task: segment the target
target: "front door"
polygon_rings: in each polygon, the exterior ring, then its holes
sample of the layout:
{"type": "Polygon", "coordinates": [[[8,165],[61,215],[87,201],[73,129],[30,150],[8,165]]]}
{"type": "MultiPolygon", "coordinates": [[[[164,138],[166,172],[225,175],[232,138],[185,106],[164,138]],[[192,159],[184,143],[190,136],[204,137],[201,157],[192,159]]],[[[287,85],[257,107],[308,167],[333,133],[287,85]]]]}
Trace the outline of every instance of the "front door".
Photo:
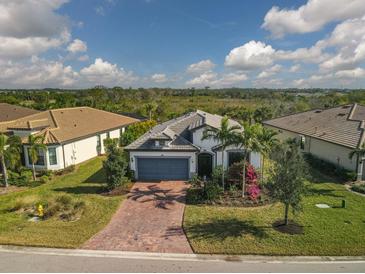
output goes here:
{"type": "Polygon", "coordinates": [[[207,153],[200,153],[198,156],[198,176],[202,178],[205,176],[208,177],[210,177],[212,173],[213,158],[211,154],[207,153]]]}

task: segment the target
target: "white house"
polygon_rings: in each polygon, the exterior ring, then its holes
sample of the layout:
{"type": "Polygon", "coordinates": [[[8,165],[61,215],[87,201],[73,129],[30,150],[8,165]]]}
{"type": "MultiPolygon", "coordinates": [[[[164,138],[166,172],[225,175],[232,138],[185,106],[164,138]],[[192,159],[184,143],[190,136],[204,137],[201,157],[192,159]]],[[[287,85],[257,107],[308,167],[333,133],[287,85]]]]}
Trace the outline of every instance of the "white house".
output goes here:
{"type": "MultiPolygon", "coordinates": [[[[241,160],[244,154],[244,148],[233,146],[226,148],[223,152],[220,148],[220,144],[212,139],[202,140],[204,130],[208,127],[219,128],[223,117],[198,110],[177,118],[158,125],[131,144],[125,148],[130,154],[130,167],[135,173],[136,180],[186,180],[196,173],[202,176],[210,176],[213,168],[218,165],[222,165],[222,152],[224,157],[223,166],[226,168],[235,161],[241,160]]],[[[260,155],[256,153],[251,153],[250,157],[250,161],[256,168],[260,168],[260,155]]],[[[230,125],[239,125],[235,120],[229,120],[230,125]]]]}
{"type": "Polygon", "coordinates": [[[296,138],[300,143],[300,149],[304,152],[313,154],[313,155],[349,170],[357,172],[359,179],[365,179],[364,164],[364,160],[357,157],[350,159],[349,155],[351,151],[362,146],[364,141],[365,107],[357,104],[351,104],[332,108],[324,109],[317,109],[286,116],[277,118],[263,122],[264,126],[278,132],[278,137],[283,140],[289,138],[296,138]]]}
{"type": "Polygon", "coordinates": [[[25,166],[32,167],[28,155],[28,146],[27,141],[30,134],[44,137],[44,143],[47,147],[47,151],[39,151],[38,160],[35,166],[37,169],[58,170],[77,164],[97,156],[105,153],[103,141],[107,138],[119,138],[127,126],[140,120],[129,117],[100,110],[87,107],[77,107],[73,108],[67,108],[50,110],[24,116],[14,120],[0,121],[0,132],[5,132],[8,134],[13,134],[21,137],[23,141],[25,166]]]}

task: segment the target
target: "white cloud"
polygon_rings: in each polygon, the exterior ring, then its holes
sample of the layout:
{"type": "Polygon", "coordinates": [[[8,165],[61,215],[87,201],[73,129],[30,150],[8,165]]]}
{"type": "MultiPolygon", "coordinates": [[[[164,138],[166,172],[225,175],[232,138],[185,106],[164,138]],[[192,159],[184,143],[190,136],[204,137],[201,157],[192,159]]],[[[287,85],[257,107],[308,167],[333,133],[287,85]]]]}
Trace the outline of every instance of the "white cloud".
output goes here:
{"type": "Polygon", "coordinates": [[[0,63],[0,69],[2,73],[0,75],[0,82],[3,87],[30,88],[59,87],[67,87],[71,86],[77,82],[79,76],[78,73],[73,70],[71,66],[66,66],[60,62],[54,61],[49,61],[32,57],[32,62],[22,62],[14,63],[10,61],[0,63]]]}
{"type": "Polygon", "coordinates": [[[56,38],[38,37],[19,38],[9,37],[4,37],[0,36],[0,58],[11,59],[18,59],[28,57],[42,53],[47,51],[53,48],[57,48],[69,41],[70,35],[66,29],[65,32],[60,36],[56,38]]]}
{"type": "Polygon", "coordinates": [[[344,20],[363,16],[365,13],[365,4],[363,0],[309,0],[306,4],[301,6],[297,9],[281,9],[275,6],[271,8],[265,16],[262,27],[270,31],[273,37],[280,38],[287,34],[294,33],[306,33],[320,30],[323,26],[331,22],[344,20]]]}
{"type": "Polygon", "coordinates": [[[34,0],[23,1],[15,0],[17,1],[0,0],[0,36],[21,38],[34,37],[48,37],[60,35],[64,30],[67,27],[68,21],[67,17],[55,13],[55,11],[68,1],[62,0],[44,0],[40,1],[34,0]]]}
{"type": "Polygon", "coordinates": [[[96,7],[95,8],[96,15],[97,14],[101,16],[105,16],[105,11],[104,7],[100,6],[98,6],[96,7]]]}
{"type": "Polygon", "coordinates": [[[250,70],[264,67],[273,64],[273,58],[275,51],[271,46],[259,41],[253,41],[253,40],[239,47],[232,49],[225,59],[225,66],[241,70],[250,70]]]}
{"type": "Polygon", "coordinates": [[[209,86],[212,82],[212,81],[216,80],[217,74],[218,73],[210,72],[206,72],[192,79],[187,82],[187,85],[192,86],[209,86]]]}
{"type": "Polygon", "coordinates": [[[361,68],[354,68],[356,69],[348,70],[344,70],[336,72],[335,76],[337,77],[344,78],[361,78],[365,77],[365,69],[361,68]]]}
{"type": "Polygon", "coordinates": [[[12,1],[0,0],[0,58],[14,59],[28,57],[39,54],[53,48],[57,48],[69,41],[70,37],[69,25],[67,17],[57,14],[56,10],[67,1],[58,0],[28,1],[12,1]]]}
{"type": "Polygon", "coordinates": [[[151,80],[155,83],[164,83],[168,81],[167,76],[164,74],[154,74],[151,76],[151,80]]]}
{"type": "Polygon", "coordinates": [[[207,59],[208,60],[203,60],[197,63],[192,64],[188,66],[187,71],[188,73],[193,74],[202,74],[202,73],[210,71],[216,66],[211,60],[207,59]]]}
{"type": "Polygon", "coordinates": [[[79,39],[74,39],[73,42],[68,45],[67,50],[71,52],[72,53],[83,52],[87,51],[87,44],[83,41],[79,39]]]}
{"type": "Polygon", "coordinates": [[[289,69],[289,72],[298,72],[300,70],[301,66],[300,64],[296,64],[292,65],[289,69]]]}
{"type": "Polygon", "coordinates": [[[365,17],[362,18],[347,20],[337,25],[333,32],[331,34],[329,38],[323,41],[323,44],[330,48],[334,48],[338,51],[332,55],[320,64],[320,70],[325,71],[348,70],[356,67],[365,60],[365,17]]]}
{"type": "Polygon", "coordinates": [[[222,74],[220,75],[214,72],[206,72],[186,82],[187,86],[202,87],[206,86],[215,87],[230,87],[242,84],[242,82],[248,79],[247,75],[243,73],[228,73],[222,74]]]}
{"type": "Polygon", "coordinates": [[[282,67],[281,65],[277,64],[261,72],[257,77],[259,79],[267,78],[272,76],[281,71],[282,67]]]}
{"type": "Polygon", "coordinates": [[[82,55],[78,57],[78,60],[82,62],[88,61],[89,60],[89,56],[87,55],[82,55]]]}
{"type": "Polygon", "coordinates": [[[93,84],[110,86],[117,85],[127,85],[137,80],[137,78],[131,71],[127,71],[122,68],[119,68],[116,64],[112,64],[100,58],[96,58],[94,63],[87,67],[81,69],[80,74],[89,82],[93,84]]]}

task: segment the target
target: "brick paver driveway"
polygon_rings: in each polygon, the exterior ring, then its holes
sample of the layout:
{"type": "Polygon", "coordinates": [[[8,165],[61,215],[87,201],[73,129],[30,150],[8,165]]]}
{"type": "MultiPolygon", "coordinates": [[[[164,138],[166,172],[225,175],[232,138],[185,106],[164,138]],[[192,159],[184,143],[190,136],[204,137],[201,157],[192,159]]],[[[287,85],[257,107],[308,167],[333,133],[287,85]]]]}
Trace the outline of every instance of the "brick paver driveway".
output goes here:
{"type": "Polygon", "coordinates": [[[130,251],[157,252],[182,253],[193,253],[182,228],[183,215],[184,211],[186,191],[188,186],[185,182],[175,181],[164,181],[152,183],[139,182],[135,183],[128,197],[117,211],[108,225],[101,231],[85,243],[83,247],[87,249],[117,250],[130,251]]]}

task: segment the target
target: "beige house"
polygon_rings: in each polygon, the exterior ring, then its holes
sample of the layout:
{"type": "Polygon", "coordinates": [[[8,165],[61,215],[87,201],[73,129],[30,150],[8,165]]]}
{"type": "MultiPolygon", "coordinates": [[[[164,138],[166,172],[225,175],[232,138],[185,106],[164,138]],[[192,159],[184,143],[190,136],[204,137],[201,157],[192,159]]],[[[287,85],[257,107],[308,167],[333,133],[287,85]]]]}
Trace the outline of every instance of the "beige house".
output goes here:
{"type": "Polygon", "coordinates": [[[301,150],[304,152],[310,153],[319,158],[331,162],[349,170],[357,172],[359,179],[365,179],[364,161],[355,156],[350,160],[349,153],[363,144],[364,139],[365,107],[357,104],[352,104],[326,109],[317,109],[295,114],[277,118],[263,122],[265,127],[275,130],[279,133],[278,137],[282,140],[289,138],[294,138],[299,141],[301,150]]]}
{"type": "Polygon", "coordinates": [[[27,143],[29,135],[40,136],[44,136],[44,143],[48,149],[44,151],[39,151],[38,160],[35,166],[37,169],[60,170],[72,165],[78,164],[92,158],[105,153],[103,141],[107,138],[119,138],[127,126],[140,120],[126,116],[87,107],[80,107],[49,110],[40,112],[29,110],[23,108],[17,113],[12,113],[16,107],[7,105],[7,117],[14,117],[11,120],[7,119],[0,120],[0,132],[16,135],[22,138],[24,150],[24,162],[26,167],[31,167],[31,163],[28,156],[28,147],[27,143]]]}

